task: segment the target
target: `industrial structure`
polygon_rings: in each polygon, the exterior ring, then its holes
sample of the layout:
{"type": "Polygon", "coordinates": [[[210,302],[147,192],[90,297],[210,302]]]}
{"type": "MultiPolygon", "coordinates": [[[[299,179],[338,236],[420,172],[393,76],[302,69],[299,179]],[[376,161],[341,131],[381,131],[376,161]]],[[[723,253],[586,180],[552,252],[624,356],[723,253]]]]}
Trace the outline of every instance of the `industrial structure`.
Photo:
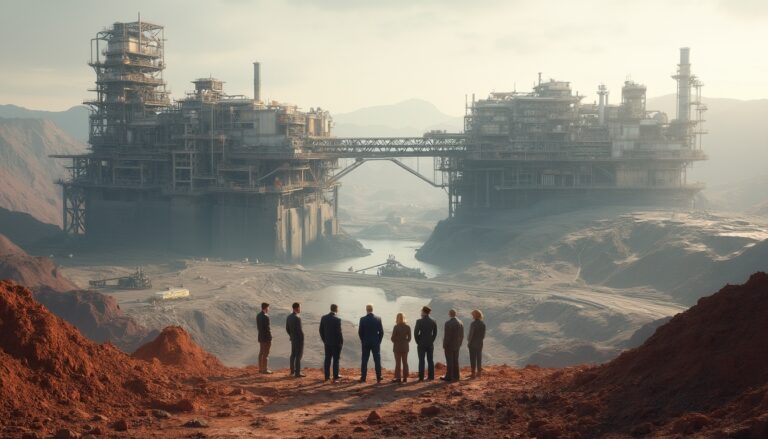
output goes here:
{"type": "Polygon", "coordinates": [[[687,49],[682,49],[678,73],[678,113],[675,121],[645,108],[645,86],[629,81],[623,86],[621,104],[609,105],[607,88],[598,88],[599,104],[581,104],[583,97],[573,93],[568,82],[540,81],[531,93],[495,93],[466,107],[465,133],[433,132],[414,138],[338,138],[331,135],[332,121],[328,112],[317,107],[304,112],[294,105],[261,100],[260,64],[253,63],[254,83],[253,98],[225,94],[223,81],[210,77],[193,80],[194,90],[171,102],[162,75],[164,68],[164,27],[139,20],[131,23],[116,23],[91,39],[91,65],[96,73],[95,98],[86,102],[91,108],[89,154],[60,156],[71,160],[69,180],[58,182],[63,186],[65,231],[96,243],[128,243],[196,254],[292,261],[300,260],[305,247],[338,233],[337,206],[339,179],[369,160],[390,160],[434,186],[445,188],[449,195],[449,216],[470,215],[492,209],[523,207],[550,197],[581,196],[592,199],[645,200],[649,202],[687,202],[700,187],[686,182],[685,170],[691,162],[705,158],[696,139],[703,133],[699,121],[704,108],[696,98],[700,84],[690,72],[687,49]],[[434,157],[434,174],[429,178],[398,160],[402,157],[434,157]],[[355,159],[348,167],[339,167],[340,159],[355,159]],[[692,105],[698,120],[690,118],[692,105]]]}
{"type": "Polygon", "coordinates": [[[688,182],[686,170],[692,162],[707,159],[701,148],[703,104],[700,99],[700,83],[691,73],[688,48],[682,48],[678,68],[677,117],[670,121],[665,113],[646,110],[646,86],[627,79],[621,90],[621,102],[613,105],[608,103],[609,92],[603,84],[598,87],[598,101],[593,104],[582,104],[583,96],[574,94],[568,82],[539,79],[532,92],[491,93],[488,98],[472,102],[465,118],[467,152],[456,168],[450,198],[457,213],[489,208],[512,208],[529,206],[546,199],[568,200],[580,203],[613,203],[620,202],[686,205],[703,186],[688,182]],[[691,107],[695,109],[696,119],[691,118],[691,107]],[[695,99],[691,99],[692,87],[696,90],[695,99]]]}

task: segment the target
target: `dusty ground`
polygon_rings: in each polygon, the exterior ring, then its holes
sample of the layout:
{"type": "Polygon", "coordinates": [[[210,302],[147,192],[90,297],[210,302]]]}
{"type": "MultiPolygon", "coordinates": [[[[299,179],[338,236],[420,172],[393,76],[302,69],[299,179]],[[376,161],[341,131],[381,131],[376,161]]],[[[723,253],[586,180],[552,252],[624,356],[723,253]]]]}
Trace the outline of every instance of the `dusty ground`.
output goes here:
{"type": "MultiPolygon", "coordinates": [[[[422,434],[426,437],[440,437],[448,432],[458,437],[470,437],[482,429],[479,425],[466,430],[469,426],[446,413],[426,416],[421,414],[421,408],[482,404],[490,383],[498,379],[504,379],[503,387],[512,395],[528,393],[555,370],[534,368],[524,369],[496,367],[488,369],[486,377],[479,380],[466,380],[446,385],[439,380],[398,384],[385,381],[380,384],[369,381],[363,384],[356,381],[358,371],[345,369],[341,371],[345,378],[337,384],[323,381],[321,371],[314,369],[306,370],[307,377],[300,379],[289,377],[286,370],[280,370],[271,376],[258,375],[253,368],[231,370],[198,386],[207,393],[206,405],[193,413],[178,413],[167,419],[158,419],[148,410],[131,414],[129,433],[139,437],[196,437],[238,438],[242,437],[287,438],[350,437],[359,438],[400,436],[398,423],[427,418],[430,425],[424,426],[422,434]],[[189,421],[203,420],[209,426],[202,428],[185,427],[189,421]],[[374,410],[383,420],[370,422],[367,417],[374,410]]],[[[512,438],[526,431],[527,422],[521,421],[520,425],[513,425],[507,432],[512,438]]]]}
{"type": "MultiPolygon", "coordinates": [[[[450,308],[456,308],[468,326],[468,312],[476,307],[484,311],[489,330],[485,346],[485,358],[487,363],[524,365],[529,357],[545,347],[587,342],[598,346],[598,352],[591,351],[590,355],[606,359],[616,353],[638,328],[647,323],[683,311],[683,307],[656,293],[640,289],[628,289],[619,295],[609,288],[560,286],[555,282],[547,288],[489,287],[453,281],[398,279],[336,272],[308,270],[298,266],[259,265],[216,261],[186,260],[144,265],[145,269],[152,278],[154,289],[150,291],[110,291],[118,300],[122,309],[139,323],[151,329],[160,329],[169,325],[179,325],[188,330],[197,342],[231,366],[254,365],[258,349],[256,337],[255,318],[262,300],[270,303],[275,337],[271,358],[275,367],[286,367],[289,348],[283,328],[292,301],[304,302],[303,320],[308,339],[305,357],[308,365],[319,365],[322,351],[318,337],[313,337],[320,319],[333,299],[340,305],[346,341],[342,357],[344,364],[358,364],[359,349],[354,322],[364,313],[363,305],[372,300],[377,310],[383,310],[386,331],[394,322],[394,309],[391,305],[398,297],[408,299],[407,318],[415,322],[422,304],[429,304],[440,326],[450,308]],[[145,302],[153,292],[168,287],[182,285],[191,290],[192,298],[153,305],[145,302]],[[344,287],[340,293],[330,294],[328,288],[344,287]],[[382,296],[366,296],[378,290],[382,296]]],[[[80,285],[86,285],[89,279],[130,273],[133,266],[94,265],[93,260],[65,260],[64,274],[80,285]]],[[[385,343],[385,362],[390,354],[385,343]]]]}

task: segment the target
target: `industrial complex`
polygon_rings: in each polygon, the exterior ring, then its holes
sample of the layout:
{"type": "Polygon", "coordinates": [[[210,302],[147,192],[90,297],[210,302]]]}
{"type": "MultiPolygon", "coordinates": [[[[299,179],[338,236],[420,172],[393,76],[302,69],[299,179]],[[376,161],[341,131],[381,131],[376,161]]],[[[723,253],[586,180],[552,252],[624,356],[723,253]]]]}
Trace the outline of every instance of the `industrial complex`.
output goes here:
{"type": "Polygon", "coordinates": [[[493,209],[525,208],[547,198],[578,198],[590,202],[637,202],[687,204],[701,187],[686,180],[686,170],[693,161],[706,159],[700,145],[702,114],[705,108],[700,102],[700,82],[691,74],[688,48],[681,49],[677,75],[678,110],[672,121],[663,113],[645,109],[646,87],[631,81],[624,82],[620,103],[610,105],[607,87],[598,87],[599,103],[582,104],[583,96],[573,93],[568,82],[539,80],[532,92],[496,93],[467,105],[464,133],[431,132],[416,138],[340,138],[332,136],[332,120],[328,111],[318,108],[301,111],[297,106],[261,99],[260,64],[255,62],[253,97],[226,94],[222,80],[210,77],[193,80],[194,90],[173,101],[164,87],[164,27],[139,20],[131,23],[115,23],[91,39],[91,65],[96,73],[95,96],[85,103],[90,106],[90,153],[58,157],[69,159],[70,178],[63,182],[65,231],[94,243],[121,241],[188,253],[285,261],[299,261],[306,246],[338,233],[337,206],[339,179],[368,160],[390,160],[431,184],[448,190],[449,216],[469,216],[493,209]],[[435,173],[427,177],[400,161],[400,157],[433,157],[435,173]],[[350,166],[341,167],[339,159],[354,159],[350,166]]]}
{"type": "Polygon", "coordinates": [[[472,102],[465,118],[467,153],[457,168],[450,199],[456,210],[485,208],[508,208],[528,206],[548,198],[568,198],[582,202],[620,202],[624,200],[640,203],[686,205],[703,186],[687,182],[686,170],[692,162],[707,158],[701,149],[702,115],[706,109],[700,98],[701,83],[691,74],[688,48],[682,48],[676,78],[678,84],[677,117],[671,121],[665,113],[646,109],[646,86],[627,80],[621,90],[621,102],[608,104],[609,92],[603,84],[598,87],[598,103],[582,104],[583,96],[574,94],[568,82],[539,80],[532,92],[493,93],[487,98],[472,102]]]}

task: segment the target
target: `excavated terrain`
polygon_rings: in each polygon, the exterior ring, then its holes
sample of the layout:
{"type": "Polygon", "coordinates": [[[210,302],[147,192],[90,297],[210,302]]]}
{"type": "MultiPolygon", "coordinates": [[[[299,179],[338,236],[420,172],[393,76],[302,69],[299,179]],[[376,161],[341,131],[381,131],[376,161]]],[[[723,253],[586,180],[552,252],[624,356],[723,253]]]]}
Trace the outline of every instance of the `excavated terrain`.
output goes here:
{"type": "Polygon", "coordinates": [[[50,258],[31,256],[0,233],[0,279],[8,279],[30,288],[33,292],[35,299],[47,307],[51,312],[77,327],[83,335],[97,342],[111,341],[123,350],[131,351],[155,336],[155,332],[137,324],[135,320],[123,313],[114,297],[95,291],[77,289],[77,285],[62,274],[57,265],[50,258]]]}
{"type": "Polygon", "coordinates": [[[763,438],[768,432],[768,318],[768,274],[756,273],[745,284],[727,286],[657,329],[644,344],[601,366],[581,366],[562,369],[524,368],[490,365],[482,378],[447,385],[437,382],[394,384],[357,383],[355,369],[343,369],[344,379],[339,384],[324,383],[317,368],[306,369],[307,378],[293,379],[282,369],[271,375],[261,375],[253,368],[225,368],[199,348],[181,328],[170,328],[131,357],[108,344],[95,345],[35,301],[28,290],[10,282],[0,282],[0,431],[4,437],[77,437],[90,434],[117,437],[511,437],[529,438],[654,437],[706,437],[763,438]]]}

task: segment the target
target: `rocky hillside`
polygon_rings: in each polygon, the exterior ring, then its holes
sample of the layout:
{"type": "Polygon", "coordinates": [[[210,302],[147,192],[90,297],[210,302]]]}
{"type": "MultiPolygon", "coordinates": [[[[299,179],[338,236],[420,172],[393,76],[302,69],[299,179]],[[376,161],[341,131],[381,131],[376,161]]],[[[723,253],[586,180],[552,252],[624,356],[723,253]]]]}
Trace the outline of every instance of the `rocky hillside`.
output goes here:
{"type": "Polygon", "coordinates": [[[85,152],[85,146],[60,129],[51,121],[40,119],[10,119],[0,118],[0,206],[9,210],[29,213],[37,219],[50,224],[61,225],[62,215],[61,189],[55,184],[55,180],[65,176],[64,163],[48,157],[53,154],[72,154],[85,152]]]}
{"type": "Polygon", "coordinates": [[[146,329],[124,314],[114,298],[95,291],[79,290],[77,286],[60,272],[58,267],[50,258],[31,256],[0,233],[0,279],[7,279],[27,286],[34,291],[34,297],[52,312],[78,328],[82,334],[97,342],[109,341],[126,351],[130,352],[156,334],[146,329]]]}
{"type": "Polygon", "coordinates": [[[109,344],[98,345],[82,336],[77,329],[54,315],[34,299],[30,290],[8,281],[0,281],[0,365],[0,381],[2,388],[0,399],[0,427],[4,437],[48,437],[51,433],[57,437],[79,437],[78,430],[97,435],[106,434],[108,430],[126,431],[130,426],[124,419],[136,408],[156,407],[164,409],[191,410],[193,393],[191,388],[176,380],[188,374],[183,370],[169,370],[160,364],[134,359],[109,344]]]}
{"type": "Polygon", "coordinates": [[[464,281],[477,281],[524,286],[562,284],[602,286],[615,289],[618,295],[627,288],[643,288],[663,293],[679,303],[691,305],[702,295],[713,292],[721,285],[739,281],[755,271],[768,269],[768,224],[765,219],[698,212],[651,211],[623,211],[611,208],[540,214],[519,212],[491,215],[474,222],[447,221],[441,223],[417,255],[425,260],[451,264],[464,268],[461,273],[453,276],[464,281]]]}
{"type": "Polygon", "coordinates": [[[0,279],[10,279],[34,289],[48,289],[59,293],[76,289],[76,285],[68,279],[62,275],[55,263],[50,258],[31,256],[0,233],[0,279]]]}

